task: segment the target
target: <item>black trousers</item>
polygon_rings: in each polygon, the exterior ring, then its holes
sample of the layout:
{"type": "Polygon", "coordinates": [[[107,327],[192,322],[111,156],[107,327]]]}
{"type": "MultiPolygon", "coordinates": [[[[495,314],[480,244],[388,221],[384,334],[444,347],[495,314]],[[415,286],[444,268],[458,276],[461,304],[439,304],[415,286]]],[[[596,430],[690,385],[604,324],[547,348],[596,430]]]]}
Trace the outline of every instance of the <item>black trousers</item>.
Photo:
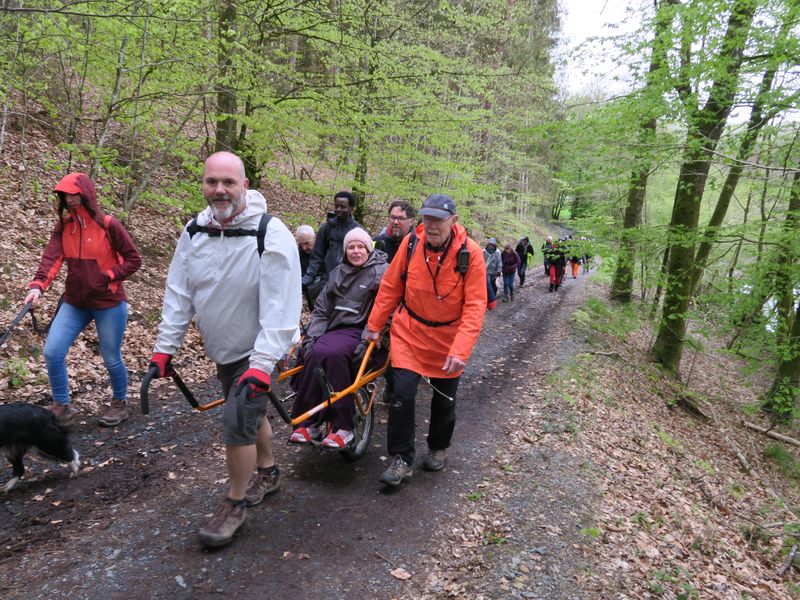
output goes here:
{"type": "MultiPolygon", "coordinates": [[[[413,464],[415,453],[415,404],[417,389],[422,375],[406,369],[394,368],[394,387],[389,397],[389,414],[387,430],[387,450],[390,455],[400,455],[409,464],[413,464]]],[[[431,404],[431,412],[427,443],[430,450],[443,450],[449,447],[454,430],[456,418],[455,403],[460,376],[453,378],[431,378],[430,381],[434,389],[431,404]]]]}

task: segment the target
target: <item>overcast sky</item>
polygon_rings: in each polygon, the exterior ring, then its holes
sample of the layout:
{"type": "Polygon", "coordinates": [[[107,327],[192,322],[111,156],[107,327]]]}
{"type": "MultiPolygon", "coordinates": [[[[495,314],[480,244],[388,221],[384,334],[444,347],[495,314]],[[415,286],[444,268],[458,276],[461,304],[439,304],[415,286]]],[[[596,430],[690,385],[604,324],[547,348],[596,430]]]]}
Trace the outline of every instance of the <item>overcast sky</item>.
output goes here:
{"type": "Polygon", "coordinates": [[[562,41],[558,54],[566,63],[561,72],[562,83],[567,93],[572,94],[597,90],[609,95],[625,91],[628,87],[624,82],[613,78],[624,78],[627,69],[616,66],[608,52],[602,52],[598,55],[587,48],[579,52],[575,52],[581,43],[594,36],[607,36],[634,30],[639,25],[639,18],[629,10],[632,5],[637,11],[643,0],[559,0],[564,9],[562,13],[562,41]]]}

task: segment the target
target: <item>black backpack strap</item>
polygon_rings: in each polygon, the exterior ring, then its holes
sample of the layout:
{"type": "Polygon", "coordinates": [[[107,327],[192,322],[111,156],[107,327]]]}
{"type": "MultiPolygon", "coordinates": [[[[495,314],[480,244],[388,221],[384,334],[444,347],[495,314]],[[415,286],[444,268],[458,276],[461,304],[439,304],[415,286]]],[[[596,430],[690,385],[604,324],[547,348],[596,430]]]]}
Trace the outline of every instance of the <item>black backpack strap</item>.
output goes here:
{"type": "Polygon", "coordinates": [[[411,258],[416,247],[418,242],[418,238],[414,230],[412,230],[409,235],[409,239],[407,245],[407,262],[405,270],[401,277],[404,283],[404,290],[403,299],[405,296],[405,280],[406,280],[411,258]]]}
{"type": "MultiPolygon", "coordinates": [[[[262,255],[265,247],[265,239],[267,227],[272,215],[265,213],[261,217],[257,230],[242,229],[240,228],[224,230],[224,236],[230,237],[253,236],[257,238],[257,245],[259,257],[262,255]]],[[[186,229],[192,239],[198,233],[205,233],[212,237],[219,237],[223,230],[198,225],[195,217],[187,226],[186,229]]]]}
{"type": "Polygon", "coordinates": [[[260,220],[257,232],[257,236],[258,252],[260,258],[265,248],[265,240],[266,232],[268,224],[272,217],[272,215],[266,213],[262,215],[260,220]]]}
{"type": "Polygon", "coordinates": [[[195,216],[187,225],[186,229],[190,236],[190,239],[194,237],[194,235],[201,229],[197,224],[197,220],[195,216]]]}

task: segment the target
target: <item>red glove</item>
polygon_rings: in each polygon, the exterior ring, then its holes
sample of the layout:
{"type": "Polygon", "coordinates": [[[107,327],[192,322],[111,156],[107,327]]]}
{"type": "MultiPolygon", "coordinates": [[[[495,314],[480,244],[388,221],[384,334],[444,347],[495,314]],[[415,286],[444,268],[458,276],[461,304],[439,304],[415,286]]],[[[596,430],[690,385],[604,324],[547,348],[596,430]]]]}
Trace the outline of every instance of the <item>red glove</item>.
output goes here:
{"type": "Polygon", "coordinates": [[[172,375],[172,367],[171,363],[172,355],[163,353],[156,352],[153,356],[150,363],[150,367],[154,366],[158,367],[158,377],[160,378],[172,375]]]}
{"type": "Polygon", "coordinates": [[[249,386],[248,399],[260,394],[265,394],[269,392],[271,388],[271,383],[270,376],[266,373],[258,369],[250,368],[239,378],[238,385],[239,392],[243,386],[249,386]]]}

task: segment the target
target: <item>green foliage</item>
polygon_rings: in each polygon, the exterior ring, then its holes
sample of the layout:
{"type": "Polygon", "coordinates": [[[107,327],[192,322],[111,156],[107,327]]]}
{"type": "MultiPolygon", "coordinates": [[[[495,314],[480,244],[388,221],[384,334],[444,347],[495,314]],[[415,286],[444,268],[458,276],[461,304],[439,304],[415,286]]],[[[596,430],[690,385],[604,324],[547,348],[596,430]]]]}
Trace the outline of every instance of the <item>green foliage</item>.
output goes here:
{"type": "Polygon", "coordinates": [[[0,101],[22,94],[30,104],[39,103],[61,144],[68,164],[52,164],[53,171],[89,164],[101,185],[125,183],[115,188],[125,210],[140,199],[194,209],[200,206],[195,177],[200,157],[224,142],[247,159],[248,173],[263,175],[288,187],[327,197],[335,189],[354,188],[367,195],[366,207],[401,197],[416,203],[433,191],[445,190],[459,200],[461,221],[478,233],[494,219],[514,232],[528,230],[551,186],[550,143],[524,132],[552,119],[556,109],[550,54],[559,25],[556,0],[510,5],[497,0],[481,3],[416,5],[389,0],[379,3],[345,0],[333,12],[325,2],[291,2],[279,6],[246,0],[223,7],[218,2],[180,0],[167,3],[76,2],[58,13],[36,0],[25,5],[30,12],[6,12],[0,15],[0,64],[8,75],[0,84],[0,101]],[[154,171],[170,176],[152,191],[154,171]]]}
{"type": "Polygon", "coordinates": [[[599,528],[595,527],[588,528],[584,528],[580,529],[579,533],[584,536],[586,536],[594,540],[598,539],[601,536],[602,532],[599,528]]]}
{"type": "Polygon", "coordinates": [[[774,462],[785,477],[796,484],[800,482],[800,462],[782,446],[778,444],[770,444],[764,448],[763,454],[765,458],[774,462]]]}
{"type": "Polygon", "coordinates": [[[657,570],[653,573],[653,577],[648,583],[648,588],[650,592],[661,596],[666,595],[668,590],[672,592],[670,595],[680,600],[699,599],[700,595],[698,590],[691,581],[691,577],[688,571],[681,567],[676,567],[669,569],[661,569],[657,570]]]}
{"type": "Polygon", "coordinates": [[[620,340],[624,339],[631,332],[640,327],[640,317],[632,306],[611,306],[605,301],[599,298],[589,298],[584,305],[573,312],[571,319],[578,329],[587,333],[600,333],[610,335],[620,340]]]}
{"type": "Polygon", "coordinates": [[[716,471],[712,464],[707,461],[701,459],[695,460],[695,464],[703,469],[708,475],[712,476],[716,476],[716,471]]]}
{"type": "Polygon", "coordinates": [[[703,341],[685,336],[685,321],[704,322],[705,331],[730,333],[733,350],[752,358],[761,369],[768,360],[783,365],[800,351],[800,337],[785,335],[795,318],[786,300],[800,283],[800,245],[797,224],[789,228],[792,198],[796,196],[785,170],[797,166],[796,124],[785,119],[800,95],[797,80],[789,75],[795,67],[800,43],[796,34],[797,4],[785,1],[725,2],[701,0],[688,3],[657,3],[658,13],[647,7],[640,31],[588,43],[579,56],[618,56],[617,63],[630,65],[634,90],[610,100],[597,94],[567,99],[566,110],[556,121],[538,126],[554,143],[559,212],[599,241],[604,266],[614,272],[630,269],[633,297],[665,311],[654,353],[671,371],[675,371],[685,345],[702,351],[703,341]],[[641,214],[621,232],[623,220],[637,190],[636,175],[644,172],[641,214]],[[743,102],[755,112],[735,110],[735,119],[727,119],[727,104],[741,107],[743,102]],[[670,253],[666,271],[661,268],[668,248],[670,253]],[[728,32],[729,23],[740,29],[728,32]]]}
{"type": "Polygon", "coordinates": [[[508,543],[509,539],[501,533],[489,531],[484,534],[483,543],[485,545],[502,545],[508,543]]]}
{"type": "Polygon", "coordinates": [[[9,387],[13,389],[21,386],[30,374],[27,368],[26,362],[23,358],[13,357],[8,360],[8,361],[2,371],[3,378],[7,379],[9,387]]]}
{"type": "Polygon", "coordinates": [[[672,436],[667,432],[662,429],[657,425],[653,425],[659,438],[669,449],[676,451],[681,451],[682,447],[680,443],[672,436]]]}

